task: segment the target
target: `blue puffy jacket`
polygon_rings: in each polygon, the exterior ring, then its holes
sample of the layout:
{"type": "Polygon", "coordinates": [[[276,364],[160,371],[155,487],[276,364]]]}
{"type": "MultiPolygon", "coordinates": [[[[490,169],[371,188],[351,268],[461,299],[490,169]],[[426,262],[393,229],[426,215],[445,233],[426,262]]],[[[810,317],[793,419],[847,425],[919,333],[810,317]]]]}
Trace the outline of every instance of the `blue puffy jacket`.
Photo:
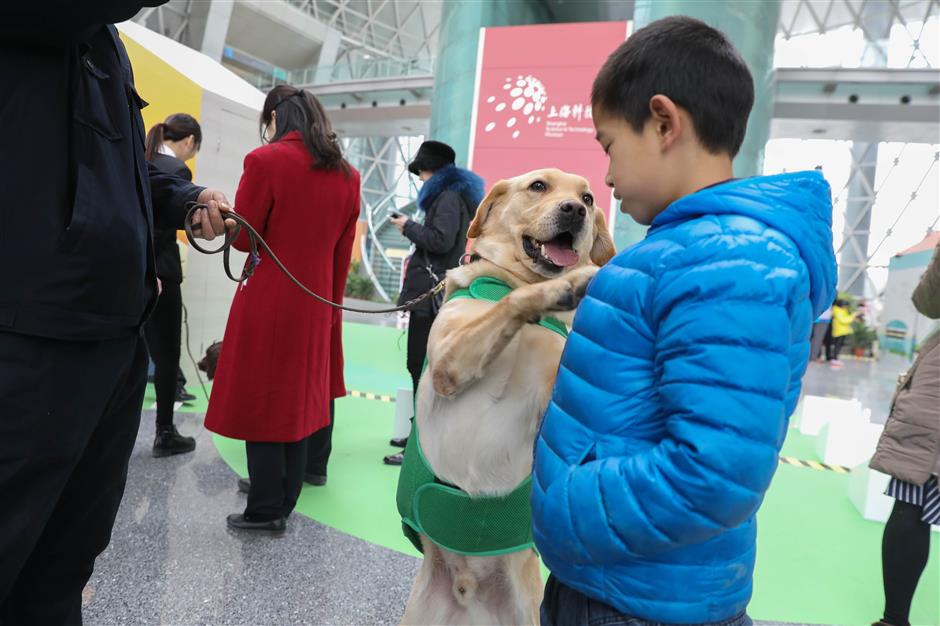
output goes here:
{"type": "Polygon", "coordinates": [[[621,252],[598,272],[577,312],[535,448],[533,500],[534,537],[546,565],[561,582],[630,616],[670,623],[718,622],[743,612],[750,598],[755,554],[756,514],[774,473],[808,360],[812,321],[832,303],[836,272],[832,243],[830,187],[817,171],[736,180],[694,193],[671,204],[654,221],[645,240],[621,252]]]}

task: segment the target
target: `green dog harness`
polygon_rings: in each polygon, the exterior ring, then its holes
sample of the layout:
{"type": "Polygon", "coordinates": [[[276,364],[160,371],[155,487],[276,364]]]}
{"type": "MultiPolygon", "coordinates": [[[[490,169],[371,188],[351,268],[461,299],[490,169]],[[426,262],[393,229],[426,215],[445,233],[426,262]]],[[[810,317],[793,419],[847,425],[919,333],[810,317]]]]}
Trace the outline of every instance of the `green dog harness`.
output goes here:
{"type": "MultiPolygon", "coordinates": [[[[435,476],[421,449],[416,421],[412,419],[412,426],[405,451],[397,491],[397,503],[405,536],[422,552],[420,534],[424,534],[437,545],[453,553],[470,556],[490,556],[504,554],[534,547],[531,526],[531,476],[526,477],[512,492],[501,496],[473,497],[457,487],[444,483],[435,476]]],[[[513,290],[507,283],[493,277],[478,277],[466,288],[455,291],[447,299],[465,298],[498,301],[513,290]]],[[[547,316],[538,324],[567,338],[567,329],[561,321],[547,316]]]]}

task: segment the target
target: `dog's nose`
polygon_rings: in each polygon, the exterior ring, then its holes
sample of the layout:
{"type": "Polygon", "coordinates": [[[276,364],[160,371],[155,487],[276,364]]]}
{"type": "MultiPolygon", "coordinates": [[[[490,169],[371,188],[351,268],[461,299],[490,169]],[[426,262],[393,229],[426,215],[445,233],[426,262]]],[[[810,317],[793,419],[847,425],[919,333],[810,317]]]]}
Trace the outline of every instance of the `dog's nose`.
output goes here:
{"type": "Polygon", "coordinates": [[[582,218],[586,216],[586,208],[580,203],[572,201],[566,201],[559,206],[559,210],[563,213],[574,216],[576,215],[582,218]]]}

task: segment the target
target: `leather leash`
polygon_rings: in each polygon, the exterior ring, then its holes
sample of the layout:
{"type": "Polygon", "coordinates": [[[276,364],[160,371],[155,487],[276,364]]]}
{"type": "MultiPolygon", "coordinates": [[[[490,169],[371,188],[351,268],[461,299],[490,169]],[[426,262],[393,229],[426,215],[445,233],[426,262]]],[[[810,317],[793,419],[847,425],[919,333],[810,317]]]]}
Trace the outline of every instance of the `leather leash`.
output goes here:
{"type": "Polygon", "coordinates": [[[348,311],[367,314],[384,314],[410,310],[415,306],[444,289],[446,281],[442,280],[429,291],[394,308],[378,309],[363,309],[347,306],[333,302],[316,294],[299,281],[284,265],[257,231],[244,218],[233,210],[223,211],[223,218],[235,220],[236,228],[226,232],[224,242],[218,249],[208,250],[198,244],[192,229],[192,215],[196,210],[208,208],[205,203],[190,202],[185,205],[189,208],[183,225],[188,239],[193,248],[202,253],[209,255],[222,253],[224,270],[228,277],[235,282],[242,283],[250,277],[261,262],[260,250],[264,250],[288,279],[309,296],[329,306],[348,311]],[[246,229],[249,240],[249,257],[239,278],[235,277],[230,268],[230,249],[241,232],[242,228],[246,229]]]}

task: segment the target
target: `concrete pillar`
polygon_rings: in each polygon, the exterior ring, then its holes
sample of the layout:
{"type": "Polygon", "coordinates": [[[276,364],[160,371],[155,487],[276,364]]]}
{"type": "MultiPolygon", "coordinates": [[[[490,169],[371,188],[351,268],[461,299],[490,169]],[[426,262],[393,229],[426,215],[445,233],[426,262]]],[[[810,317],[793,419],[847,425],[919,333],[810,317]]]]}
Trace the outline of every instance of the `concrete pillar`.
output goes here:
{"type": "Polygon", "coordinates": [[[314,78],[314,84],[324,84],[330,82],[332,75],[333,67],[336,63],[336,61],[341,42],[341,33],[337,30],[330,28],[327,32],[321,45],[317,61],[316,70],[314,78]]]}
{"type": "MultiPolygon", "coordinates": [[[[762,173],[763,151],[770,132],[774,96],[773,67],[774,41],[778,25],[780,10],[780,0],[763,0],[759,2],[705,2],[701,0],[637,0],[634,15],[634,30],[638,29],[656,20],[673,15],[686,15],[701,20],[725,33],[741,54],[753,75],[755,88],[755,103],[749,119],[745,140],[734,164],[735,175],[741,177],[757,175],[762,173]]],[[[616,219],[614,237],[618,250],[638,241],[645,235],[646,228],[637,224],[627,214],[619,213],[616,219]]]]}
{"type": "Polygon", "coordinates": [[[229,28],[234,2],[218,1],[209,3],[200,51],[219,63],[222,59],[229,28]]]}
{"type": "Polygon", "coordinates": [[[434,70],[435,79],[429,139],[442,141],[452,146],[456,152],[458,165],[466,167],[471,129],[470,124],[474,92],[479,34],[481,27],[546,23],[553,22],[552,17],[545,4],[538,0],[504,0],[480,2],[462,1],[446,2],[442,4],[438,48],[434,70]]]}

